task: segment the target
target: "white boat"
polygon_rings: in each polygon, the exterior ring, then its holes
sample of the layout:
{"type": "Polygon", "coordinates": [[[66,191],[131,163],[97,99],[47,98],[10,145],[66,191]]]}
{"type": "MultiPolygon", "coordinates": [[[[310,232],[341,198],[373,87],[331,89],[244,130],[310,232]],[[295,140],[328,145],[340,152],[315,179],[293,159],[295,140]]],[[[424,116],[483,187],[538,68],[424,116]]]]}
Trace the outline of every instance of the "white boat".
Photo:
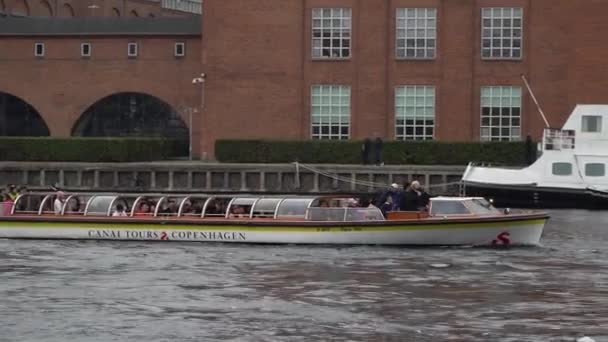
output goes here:
{"type": "Polygon", "coordinates": [[[355,205],[357,199],[341,196],[263,196],[192,195],[74,194],[66,198],[58,211],[54,211],[55,194],[35,193],[19,196],[8,215],[0,216],[0,238],[29,239],[56,239],[177,241],[300,244],[395,245],[467,245],[480,246],[503,245],[538,245],[548,216],[540,212],[509,213],[498,210],[483,198],[438,197],[431,200],[428,212],[389,212],[386,216],[376,207],[355,205]],[[113,216],[122,208],[127,208],[123,216],[113,216]],[[143,203],[147,203],[155,209],[150,211],[143,203]]]}
{"type": "Polygon", "coordinates": [[[605,172],[608,161],[608,105],[577,105],[561,129],[545,129],[540,147],[541,156],[530,166],[520,169],[492,167],[469,164],[462,177],[463,188],[466,194],[483,196],[494,200],[497,206],[561,208],[608,208],[608,177],[605,172]]]}

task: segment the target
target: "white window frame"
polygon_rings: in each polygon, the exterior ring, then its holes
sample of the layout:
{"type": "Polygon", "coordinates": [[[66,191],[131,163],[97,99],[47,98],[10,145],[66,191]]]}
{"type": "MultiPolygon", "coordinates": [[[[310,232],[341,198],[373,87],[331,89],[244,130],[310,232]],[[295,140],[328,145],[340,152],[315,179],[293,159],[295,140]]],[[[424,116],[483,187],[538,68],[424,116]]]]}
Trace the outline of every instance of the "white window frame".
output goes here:
{"type": "Polygon", "coordinates": [[[352,8],[313,8],[311,19],[311,55],[313,59],[349,59],[352,55],[352,8]]]}
{"type": "Polygon", "coordinates": [[[437,54],[437,8],[396,8],[396,16],[395,55],[397,59],[435,59],[437,54]]]}
{"type": "Polygon", "coordinates": [[[522,88],[518,86],[481,86],[480,107],[480,139],[483,141],[521,141],[522,108],[522,88]]]}
{"type": "Polygon", "coordinates": [[[350,138],[351,130],[351,86],[342,84],[317,84],[311,86],[311,138],[323,140],[330,139],[346,140],[350,138]]]}
{"type": "Polygon", "coordinates": [[[92,51],[92,44],[87,42],[88,43],[81,43],[81,57],[91,57],[92,51]],[[85,53],[85,47],[88,47],[88,53],[85,53]]]}
{"type": "Polygon", "coordinates": [[[519,7],[487,7],[481,9],[481,58],[484,60],[521,60],[523,57],[523,34],[524,22],[523,8],[519,7]]]}
{"type": "Polygon", "coordinates": [[[45,43],[39,42],[38,42],[34,44],[34,56],[37,57],[44,57],[45,55],[45,43]],[[39,46],[41,51],[40,53],[38,52],[39,48],[39,46]]]}
{"type": "Polygon", "coordinates": [[[395,87],[395,139],[400,140],[433,140],[435,136],[436,114],[436,90],[435,86],[429,85],[402,85],[395,87]]]}
{"type": "Polygon", "coordinates": [[[128,55],[129,58],[133,58],[138,57],[139,48],[138,47],[138,43],[136,42],[129,42],[127,51],[128,55]],[[134,46],[134,53],[131,52],[131,47],[134,46]]]}
{"type": "Polygon", "coordinates": [[[581,119],[581,132],[588,133],[601,133],[602,131],[603,120],[601,115],[583,115],[581,119]],[[597,130],[591,130],[590,131],[589,124],[586,120],[588,120],[592,118],[598,120],[597,125],[597,130]]]}
{"type": "Polygon", "coordinates": [[[186,46],[185,42],[175,42],[174,47],[174,56],[177,57],[184,57],[186,54],[186,46]],[[178,48],[181,47],[181,53],[178,52],[178,48]]]}

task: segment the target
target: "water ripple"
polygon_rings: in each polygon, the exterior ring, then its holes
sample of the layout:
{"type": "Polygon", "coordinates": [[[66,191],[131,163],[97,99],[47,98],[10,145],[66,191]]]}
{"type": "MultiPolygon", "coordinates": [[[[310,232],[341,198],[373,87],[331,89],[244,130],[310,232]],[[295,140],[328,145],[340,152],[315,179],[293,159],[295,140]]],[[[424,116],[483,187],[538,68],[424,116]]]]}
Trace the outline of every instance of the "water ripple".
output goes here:
{"type": "Polygon", "coordinates": [[[582,336],[589,336],[598,341],[608,341],[608,228],[608,212],[555,211],[543,237],[543,247],[500,250],[461,248],[421,248],[270,246],[124,242],[45,241],[0,241],[0,341],[153,341],[532,341],[573,341],[582,336]]]}

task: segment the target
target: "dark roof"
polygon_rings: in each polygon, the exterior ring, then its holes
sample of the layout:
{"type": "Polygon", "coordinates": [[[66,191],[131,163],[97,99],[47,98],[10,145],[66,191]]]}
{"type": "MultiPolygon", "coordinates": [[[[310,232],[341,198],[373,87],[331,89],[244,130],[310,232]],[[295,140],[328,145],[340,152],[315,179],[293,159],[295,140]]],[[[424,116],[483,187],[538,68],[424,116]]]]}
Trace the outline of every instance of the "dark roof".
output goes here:
{"type": "Polygon", "coordinates": [[[0,16],[0,36],[10,36],[81,35],[201,35],[201,16],[194,16],[181,17],[139,18],[135,17],[123,18],[44,18],[0,16]]]}

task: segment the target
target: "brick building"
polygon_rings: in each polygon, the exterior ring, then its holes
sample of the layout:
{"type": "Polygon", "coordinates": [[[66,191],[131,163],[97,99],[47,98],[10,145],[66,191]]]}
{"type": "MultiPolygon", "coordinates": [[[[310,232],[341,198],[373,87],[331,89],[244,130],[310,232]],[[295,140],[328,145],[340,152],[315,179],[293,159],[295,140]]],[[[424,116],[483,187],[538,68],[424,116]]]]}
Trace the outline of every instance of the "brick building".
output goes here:
{"type": "Polygon", "coordinates": [[[189,13],[196,14],[201,14],[201,0],[0,0],[0,14],[16,16],[33,17],[57,17],[61,18],[72,17],[150,17],[183,16],[189,13]]]}
{"type": "MultiPolygon", "coordinates": [[[[224,138],[315,139],[360,139],[377,136],[387,139],[434,139],[446,141],[517,140],[529,135],[539,139],[544,125],[519,75],[527,76],[552,126],[561,126],[576,103],[608,103],[608,69],[603,66],[608,54],[604,42],[608,27],[604,17],[608,3],[596,0],[206,0],[202,5],[203,20],[198,29],[171,30],[172,24],[149,18],[135,18],[125,27],[102,18],[95,31],[86,31],[86,25],[64,24],[50,34],[41,26],[35,31],[0,24],[0,91],[20,98],[38,110],[53,136],[68,136],[74,132],[74,125],[92,103],[112,93],[131,92],[150,94],[171,105],[186,123],[193,114],[193,137],[197,156],[212,156],[215,139],[224,138]],[[132,59],[127,54],[127,45],[141,41],[140,55],[132,59]],[[85,59],[81,54],[82,43],[92,42],[92,55],[85,59]],[[45,57],[35,56],[35,44],[45,41],[45,57]],[[185,42],[186,56],[175,56],[176,43],[185,42]],[[191,83],[203,71],[206,76],[202,84],[191,83]]],[[[135,8],[138,16],[146,16],[145,6],[156,6],[151,15],[167,16],[180,12],[161,8],[157,1],[91,1],[76,8],[77,1],[48,1],[53,16],[58,16],[63,5],[70,2],[75,16],[114,15],[114,7],[124,16],[135,8]]],[[[0,0],[0,11],[16,14],[13,0],[0,0]]],[[[180,18],[182,24],[192,19],[180,18]]]]}

